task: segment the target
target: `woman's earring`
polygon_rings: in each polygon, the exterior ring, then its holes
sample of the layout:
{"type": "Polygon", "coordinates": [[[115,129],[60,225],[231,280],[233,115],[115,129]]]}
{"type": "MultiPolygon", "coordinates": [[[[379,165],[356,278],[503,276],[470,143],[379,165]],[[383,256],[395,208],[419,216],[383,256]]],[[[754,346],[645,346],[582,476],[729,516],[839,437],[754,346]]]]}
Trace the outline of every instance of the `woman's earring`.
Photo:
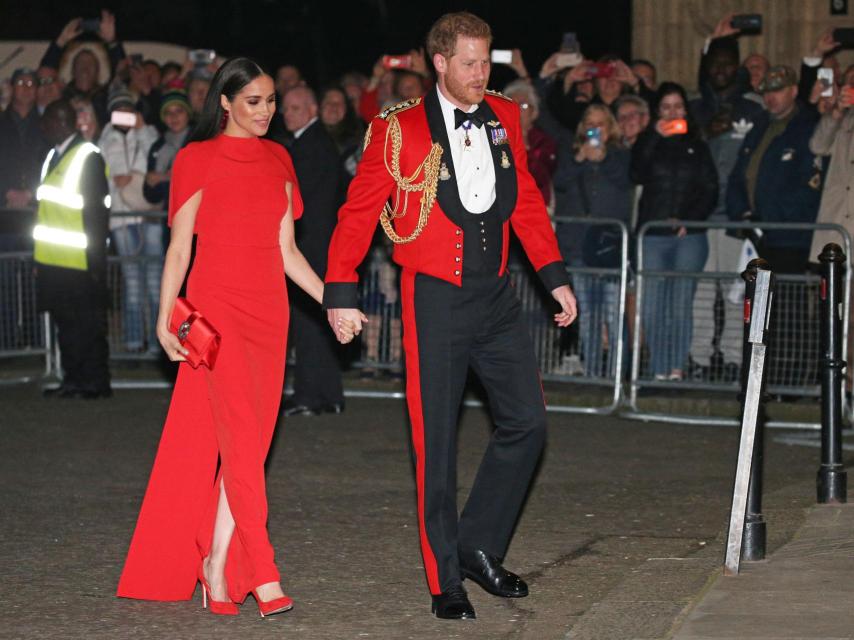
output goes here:
{"type": "Polygon", "coordinates": [[[228,121],[229,115],[229,111],[225,109],[220,123],[220,129],[223,130],[225,129],[228,121]]]}

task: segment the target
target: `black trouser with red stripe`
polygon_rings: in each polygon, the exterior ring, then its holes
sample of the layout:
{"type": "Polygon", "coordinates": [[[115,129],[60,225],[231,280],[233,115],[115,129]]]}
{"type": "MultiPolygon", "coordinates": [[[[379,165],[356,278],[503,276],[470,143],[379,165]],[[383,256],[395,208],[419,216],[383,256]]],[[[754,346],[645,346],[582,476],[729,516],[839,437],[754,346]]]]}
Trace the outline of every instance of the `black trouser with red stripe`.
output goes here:
{"type": "Polygon", "coordinates": [[[462,287],[405,269],[402,278],[403,321],[407,374],[407,396],[415,457],[421,546],[430,592],[437,595],[460,582],[458,548],[479,549],[503,559],[545,439],[545,409],[538,369],[530,336],[521,314],[521,305],[506,276],[464,274],[462,287]],[[487,392],[495,428],[477,474],[470,496],[459,518],[457,509],[456,450],[458,416],[469,367],[476,373],[487,392]]]}

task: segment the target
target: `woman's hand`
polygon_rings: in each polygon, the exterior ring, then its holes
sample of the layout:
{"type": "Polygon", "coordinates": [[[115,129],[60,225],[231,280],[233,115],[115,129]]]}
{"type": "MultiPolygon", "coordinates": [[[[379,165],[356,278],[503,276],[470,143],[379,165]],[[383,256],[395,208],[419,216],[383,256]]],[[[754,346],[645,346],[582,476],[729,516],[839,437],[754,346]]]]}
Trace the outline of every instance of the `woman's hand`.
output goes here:
{"type": "Polygon", "coordinates": [[[167,326],[158,321],[157,336],[160,343],[170,360],[179,362],[186,361],[187,349],[183,347],[177,336],[169,331],[167,326]]]}
{"type": "Polygon", "coordinates": [[[576,161],[580,163],[585,161],[598,162],[602,162],[606,156],[606,150],[604,145],[596,146],[591,145],[589,142],[585,142],[580,148],[575,157],[576,161]]]}
{"type": "MultiPolygon", "coordinates": [[[[356,324],[353,320],[342,317],[338,317],[335,324],[335,333],[336,337],[341,344],[346,344],[352,341],[356,335],[360,334],[361,328],[357,328],[356,324]]],[[[368,322],[367,316],[363,312],[359,311],[358,312],[362,325],[368,322]]]]}

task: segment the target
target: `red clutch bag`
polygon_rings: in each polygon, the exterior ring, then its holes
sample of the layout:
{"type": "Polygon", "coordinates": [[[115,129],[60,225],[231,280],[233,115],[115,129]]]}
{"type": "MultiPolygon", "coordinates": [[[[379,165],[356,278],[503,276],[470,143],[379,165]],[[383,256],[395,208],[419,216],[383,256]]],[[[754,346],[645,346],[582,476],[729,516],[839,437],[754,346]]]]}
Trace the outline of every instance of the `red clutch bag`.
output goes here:
{"type": "Polygon", "coordinates": [[[220,346],[221,336],[211,324],[186,298],[178,297],[175,302],[170,321],[170,329],[179,339],[181,343],[189,352],[185,357],[193,369],[205,364],[210,370],[214,368],[220,346]]]}

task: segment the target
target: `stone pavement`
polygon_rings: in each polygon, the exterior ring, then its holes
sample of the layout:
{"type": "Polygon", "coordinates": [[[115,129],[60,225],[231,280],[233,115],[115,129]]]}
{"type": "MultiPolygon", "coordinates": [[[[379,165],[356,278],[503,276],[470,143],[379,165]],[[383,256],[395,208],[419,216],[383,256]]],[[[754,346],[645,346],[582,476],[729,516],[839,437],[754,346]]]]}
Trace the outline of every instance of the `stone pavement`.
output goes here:
{"type": "Polygon", "coordinates": [[[806,521],[792,540],[763,562],[743,564],[739,575],[732,577],[718,576],[692,610],[675,636],[675,640],[709,640],[749,638],[755,640],[805,639],[818,640],[841,640],[854,638],[854,505],[831,506],[823,505],[810,508],[806,521]]]}
{"type": "MultiPolygon", "coordinates": [[[[404,403],[398,400],[351,399],[344,415],[282,420],[268,462],[269,527],[287,592],[297,602],[292,612],[262,620],[250,597],[236,618],[224,620],[202,611],[198,589],[192,602],[158,603],[117,599],[114,594],[169,402],[168,390],[119,390],[111,400],[43,400],[36,385],[0,386],[0,639],[112,639],[287,638],[298,640],[382,639],[597,640],[668,637],[721,565],[738,438],[736,429],[644,423],[609,417],[550,414],[549,444],[505,563],[530,581],[532,596],[516,601],[496,599],[467,583],[478,617],[477,621],[441,621],[432,617],[419,554],[412,468],[404,403]]],[[[813,502],[818,452],[812,448],[789,446],[769,439],[766,450],[765,508],[771,552],[790,541],[813,502]]],[[[489,434],[488,414],[482,409],[466,408],[459,432],[460,503],[468,491],[489,434]]],[[[838,595],[850,605],[851,585],[836,583],[838,595]]]]}

